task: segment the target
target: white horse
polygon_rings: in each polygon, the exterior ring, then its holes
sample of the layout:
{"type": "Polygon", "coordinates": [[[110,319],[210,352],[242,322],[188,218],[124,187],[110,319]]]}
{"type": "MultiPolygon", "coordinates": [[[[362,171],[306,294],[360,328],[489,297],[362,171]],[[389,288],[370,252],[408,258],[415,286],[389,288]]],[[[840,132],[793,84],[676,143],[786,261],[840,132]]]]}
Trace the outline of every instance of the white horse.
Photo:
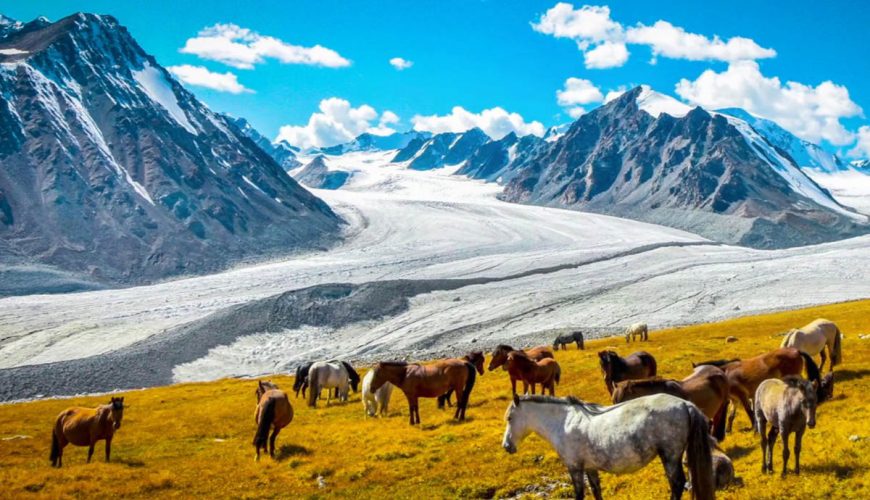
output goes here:
{"type": "Polygon", "coordinates": [[[338,397],[340,401],[347,401],[350,382],[350,375],[344,363],[339,361],[320,361],[312,364],[309,370],[308,380],[309,388],[308,403],[310,407],[316,407],[316,402],[320,395],[322,389],[327,389],[327,406],[331,400],[333,387],[338,389],[338,397]]]}
{"type": "Polygon", "coordinates": [[[637,335],[641,337],[641,341],[648,341],[648,325],[645,323],[636,323],[627,327],[624,333],[627,343],[636,340],[637,335]]]}
{"type": "Polygon", "coordinates": [[[386,417],[392,392],[394,386],[388,382],[375,391],[370,390],[377,368],[375,367],[368,371],[363,379],[362,386],[362,399],[365,409],[366,415],[373,417],[377,415],[386,417]]]}
{"type": "Polygon", "coordinates": [[[508,453],[515,453],[519,442],[529,434],[534,432],[550,443],[555,449],[571,475],[576,498],[582,499],[584,494],[584,473],[588,479],[594,497],[600,500],[601,494],[598,470],[614,473],[629,473],[641,469],[657,456],[661,458],[669,481],[672,499],[680,499],[687,481],[682,466],[682,453],[687,452],[693,495],[698,499],[706,500],[714,498],[714,489],[708,420],[693,403],[665,394],[658,394],[607,407],[581,401],[572,397],[562,399],[543,396],[515,396],[505,415],[507,422],[502,445],[508,453]]]}
{"type": "Polygon", "coordinates": [[[822,371],[827,357],[825,351],[826,347],[831,359],[828,371],[833,371],[834,367],[842,362],[841,334],[838,328],[833,322],[823,319],[818,319],[799,329],[793,329],[788,332],[782,342],[780,347],[793,347],[811,356],[820,355],[822,361],[818,370],[822,371]]]}

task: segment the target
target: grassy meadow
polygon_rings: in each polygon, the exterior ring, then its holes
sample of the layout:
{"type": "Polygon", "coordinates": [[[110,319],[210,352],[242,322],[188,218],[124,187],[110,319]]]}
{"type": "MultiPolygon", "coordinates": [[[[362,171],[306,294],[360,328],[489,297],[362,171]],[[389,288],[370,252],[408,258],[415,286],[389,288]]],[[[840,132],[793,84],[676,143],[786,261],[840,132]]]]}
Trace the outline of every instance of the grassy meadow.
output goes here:
{"type": "MultiPolygon", "coordinates": [[[[51,429],[57,413],[69,406],[94,406],[109,400],[104,396],[0,405],[0,498],[192,497],[231,498],[347,497],[352,498],[468,498],[520,497],[544,494],[553,497],[572,496],[567,472],[548,444],[533,435],[522,443],[514,456],[501,450],[504,412],[511,398],[507,374],[499,370],[477,378],[466,423],[453,423],[450,411],[437,411],[434,399],[421,401],[422,426],[409,427],[404,394],[395,390],[388,419],[365,418],[358,393],[347,403],[309,409],[301,400],[293,400],[296,418],[278,437],[278,459],[253,460],[255,381],[231,379],[207,383],[185,384],[124,393],[129,408],[113,443],[113,463],[102,463],[102,442],[97,445],[94,464],[85,464],[86,448],[66,447],[63,470],[51,469],[48,459],[51,429]]],[[[819,407],[817,428],[808,431],[804,439],[801,476],[761,475],[761,447],[741,409],[735,422],[735,431],[722,444],[734,461],[738,483],[719,493],[719,498],[870,498],[870,340],[860,340],[857,335],[870,332],[870,299],[651,332],[649,342],[628,347],[622,337],[588,341],[586,351],[569,350],[556,353],[564,375],[556,393],[602,403],[609,401],[595,352],[612,347],[622,355],[644,348],[657,358],[660,376],[681,378],[691,372],[691,360],[751,356],[779,346],[779,333],[821,316],[836,322],[844,334],[844,364],[838,367],[834,400],[819,407]],[[726,344],[725,337],[734,335],[740,340],[726,344]]],[[[602,474],[603,495],[609,498],[666,498],[668,491],[661,464],[656,460],[638,473],[622,476],[602,474]]],[[[276,375],[270,379],[289,391],[293,379],[276,375]]],[[[781,468],[781,447],[777,443],[774,466],[781,468]]]]}

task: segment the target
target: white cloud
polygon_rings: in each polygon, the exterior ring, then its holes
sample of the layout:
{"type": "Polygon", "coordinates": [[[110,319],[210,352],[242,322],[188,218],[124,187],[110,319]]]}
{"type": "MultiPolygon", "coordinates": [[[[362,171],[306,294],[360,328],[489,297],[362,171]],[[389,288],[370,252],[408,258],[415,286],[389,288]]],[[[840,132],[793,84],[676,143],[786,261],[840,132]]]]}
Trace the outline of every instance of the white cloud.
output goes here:
{"type": "Polygon", "coordinates": [[[217,24],[200,31],[196,37],[188,39],[179,52],[193,54],[202,58],[217,61],[241,69],[251,69],[256,64],[262,63],[267,58],[272,58],[284,63],[320,66],[333,68],[349,66],[350,62],[334,50],[318,45],[306,47],[289,44],[277,38],[262,35],[234,24],[217,24]]]}
{"type": "Polygon", "coordinates": [[[847,88],[829,81],[823,82],[815,87],[796,82],[789,81],[784,84],[776,77],[766,77],[760,72],[759,65],[752,60],[730,63],[727,69],[719,73],[708,69],[693,81],[683,79],[676,85],[675,92],[688,102],[710,109],[738,107],[758,116],[772,120],[804,139],[814,142],[825,140],[834,145],[845,145],[853,142],[855,136],[842,125],[840,119],[860,115],[863,111],[850,97],[847,88]]]}
{"type": "Polygon", "coordinates": [[[413,66],[413,62],[399,57],[394,57],[389,60],[389,64],[393,66],[396,69],[400,71],[407,69],[413,66]]]}
{"type": "Polygon", "coordinates": [[[604,104],[606,104],[617,98],[627,91],[626,87],[621,86],[615,89],[608,91],[603,100],[604,104]]]}
{"type": "Polygon", "coordinates": [[[388,135],[396,131],[388,126],[399,121],[398,115],[390,111],[386,111],[380,116],[372,106],[364,104],[355,108],[346,100],[334,97],[321,100],[319,107],[319,111],[312,114],[307,124],[299,126],[289,125],[282,126],[275,142],[283,140],[293,145],[304,149],[312,147],[326,147],[351,141],[364,132],[368,132],[378,135],[388,135]]]}
{"type": "Polygon", "coordinates": [[[580,105],[575,107],[567,108],[567,112],[570,117],[574,119],[577,119],[586,113],[586,109],[580,105]]]}
{"type": "Polygon", "coordinates": [[[857,140],[853,149],[848,152],[849,156],[860,158],[870,158],[870,126],[865,125],[860,127],[855,135],[857,140]]]}
{"type": "Polygon", "coordinates": [[[659,56],[677,59],[726,61],[753,60],[776,56],[775,50],[762,47],[752,40],[744,37],[734,37],[724,41],[715,34],[712,38],[699,34],[691,33],[666,21],[660,20],[652,26],[640,24],[627,28],[612,19],[610,7],[585,5],[575,10],[573,5],[560,2],[545,12],[536,23],[532,23],[532,28],[536,31],[559,38],[571,38],[583,53],[586,68],[595,69],[619,67],[625,64],[629,57],[628,44],[649,46],[653,52],[653,62],[659,56]]]}
{"type": "Polygon", "coordinates": [[[601,102],[604,97],[599,88],[594,85],[590,80],[571,77],[565,81],[563,89],[557,90],[556,95],[558,104],[563,107],[567,108],[566,110],[571,117],[575,119],[583,115],[586,111],[583,105],[601,102]]]}
{"type": "Polygon", "coordinates": [[[712,60],[729,62],[747,60],[752,60],[775,57],[777,52],[772,49],[763,48],[751,39],[737,36],[724,41],[716,35],[711,39],[703,35],[691,33],[666,21],[659,20],[652,26],[647,26],[640,24],[627,30],[626,39],[628,43],[651,46],[654,60],[659,56],[676,59],[697,60],[712,60]]]}
{"type": "Polygon", "coordinates": [[[499,139],[513,132],[520,136],[530,135],[543,136],[545,132],[544,125],[537,121],[526,122],[522,116],[517,113],[511,113],[499,107],[484,110],[479,113],[472,113],[459,106],[455,106],[449,115],[434,115],[426,116],[416,115],[411,119],[415,130],[436,133],[452,132],[456,133],[463,132],[476,127],[482,130],[493,139],[499,139]]]}
{"type": "Polygon", "coordinates": [[[201,66],[185,65],[170,66],[166,69],[181,81],[190,85],[203,87],[222,92],[228,92],[234,94],[254,92],[238,82],[236,75],[230,72],[223,73],[211,72],[206,68],[201,66]]]}

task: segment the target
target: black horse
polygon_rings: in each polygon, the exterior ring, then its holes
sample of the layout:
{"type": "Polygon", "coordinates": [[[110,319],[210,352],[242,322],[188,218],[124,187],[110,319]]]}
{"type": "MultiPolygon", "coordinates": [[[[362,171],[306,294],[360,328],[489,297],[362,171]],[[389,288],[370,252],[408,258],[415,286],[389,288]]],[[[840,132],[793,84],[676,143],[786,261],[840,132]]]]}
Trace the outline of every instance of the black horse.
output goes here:
{"type": "Polygon", "coordinates": [[[578,350],[582,350],[585,349],[583,332],[579,331],[557,336],[553,344],[554,350],[567,350],[567,345],[573,342],[576,343],[578,350]]]}
{"type": "MultiPolygon", "coordinates": [[[[305,363],[297,367],[294,380],[293,389],[298,399],[300,390],[304,399],[306,396],[306,391],[309,386],[308,375],[311,367],[313,363],[309,362],[310,363],[305,363]]],[[[341,362],[348,372],[350,385],[354,392],[358,392],[360,377],[357,371],[348,363],[342,360],[341,362]]],[[[338,387],[335,390],[335,397],[338,397],[338,387]]]]}

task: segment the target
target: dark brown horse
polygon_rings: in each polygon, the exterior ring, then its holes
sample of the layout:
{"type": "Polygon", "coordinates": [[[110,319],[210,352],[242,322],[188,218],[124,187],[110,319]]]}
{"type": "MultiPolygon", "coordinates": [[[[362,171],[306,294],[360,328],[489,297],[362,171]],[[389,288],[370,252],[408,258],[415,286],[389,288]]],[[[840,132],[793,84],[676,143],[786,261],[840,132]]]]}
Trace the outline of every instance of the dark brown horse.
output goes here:
{"type": "MultiPolygon", "coordinates": [[[[492,371],[501,366],[506,370],[505,363],[506,363],[508,354],[516,350],[510,346],[502,344],[497,346],[493,352],[490,364],[487,370],[492,371]]],[[[545,358],[554,358],[553,351],[547,346],[538,346],[533,348],[522,350],[529,358],[538,361],[545,358]]]]}
{"type": "Polygon", "coordinates": [[[105,461],[110,462],[111,444],[114,432],[120,428],[125,406],[123,397],[112,397],[109,403],[93,408],[72,407],[65,410],[58,415],[52,434],[52,441],[50,457],[53,467],[62,467],[63,450],[68,443],[78,446],[88,446],[87,463],[91,461],[95,445],[100,440],[105,440],[105,461]]]}
{"type": "Polygon", "coordinates": [[[584,350],[585,348],[583,332],[579,331],[557,336],[553,344],[553,349],[558,351],[561,347],[562,350],[567,350],[567,345],[574,343],[576,344],[578,350],[584,350]]]}
{"type": "MultiPolygon", "coordinates": [[[[479,375],[483,376],[484,372],[485,354],[481,351],[473,351],[460,358],[461,359],[470,363],[474,366],[479,375]]],[[[438,408],[443,409],[445,404],[450,407],[452,407],[451,398],[454,389],[450,388],[447,393],[442,396],[439,396],[438,401],[438,408]]]]}
{"type": "Polygon", "coordinates": [[[554,358],[545,358],[539,361],[531,360],[523,351],[513,351],[508,356],[506,366],[510,376],[513,395],[517,396],[516,387],[517,380],[521,380],[523,384],[523,394],[528,393],[531,384],[531,394],[535,394],[535,384],[541,384],[541,395],[548,389],[551,396],[555,396],[555,385],[560,382],[561,370],[559,365],[554,358]]]}
{"type": "Polygon", "coordinates": [[[419,398],[437,398],[445,394],[450,389],[457,393],[457,408],[453,417],[459,420],[464,420],[470,394],[475,382],[477,373],[474,365],[464,360],[456,359],[446,359],[425,365],[402,362],[383,362],[378,364],[371,385],[371,390],[376,391],[384,384],[388,382],[402,390],[408,400],[411,425],[420,424],[419,403],[419,398]]]}
{"type": "Polygon", "coordinates": [[[692,374],[680,381],[655,378],[651,379],[629,380],[617,383],[612,394],[612,400],[614,404],[644,396],[661,393],[669,394],[693,402],[711,421],[711,432],[720,442],[725,436],[725,423],[729,399],[729,389],[728,380],[724,372],[715,366],[705,365],[696,368],[692,374]]]}
{"type": "Polygon", "coordinates": [[[789,375],[800,375],[805,367],[810,380],[816,382],[816,387],[821,391],[822,385],[818,367],[809,355],[794,348],[779,348],[764,354],[743,360],[739,359],[709,361],[695,364],[692,366],[711,365],[721,368],[725,373],[729,383],[729,392],[733,405],[727,420],[727,431],[731,432],[738,402],[742,405],[753,427],[755,423],[751,402],[759,385],[765,380],[773,378],[782,378],[789,375]]]}
{"type": "Polygon", "coordinates": [[[652,355],[644,351],[638,351],[624,358],[621,357],[614,351],[607,350],[598,352],[600,365],[604,374],[605,383],[610,394],[613,395],[614,384],[626,380],[634,380],[655,377],[657,372],[657,366],[656,361],[652,355]]]}
{"type": "Polygon", "coordinates": [[[256,449],[256,460],[260,460],[260,449],[266,450],[268,441],[268,449],[270,456],[274,457],[275,440],[281,429],[287,426],[293,419],[294,413],[287,394],[270,381],[259,381],[255,392],[257,403],[255,418],[257,429],[253,442],[256,449]],[[269,428],[274,428],[270,438],[269,434],[269,428]]]}

